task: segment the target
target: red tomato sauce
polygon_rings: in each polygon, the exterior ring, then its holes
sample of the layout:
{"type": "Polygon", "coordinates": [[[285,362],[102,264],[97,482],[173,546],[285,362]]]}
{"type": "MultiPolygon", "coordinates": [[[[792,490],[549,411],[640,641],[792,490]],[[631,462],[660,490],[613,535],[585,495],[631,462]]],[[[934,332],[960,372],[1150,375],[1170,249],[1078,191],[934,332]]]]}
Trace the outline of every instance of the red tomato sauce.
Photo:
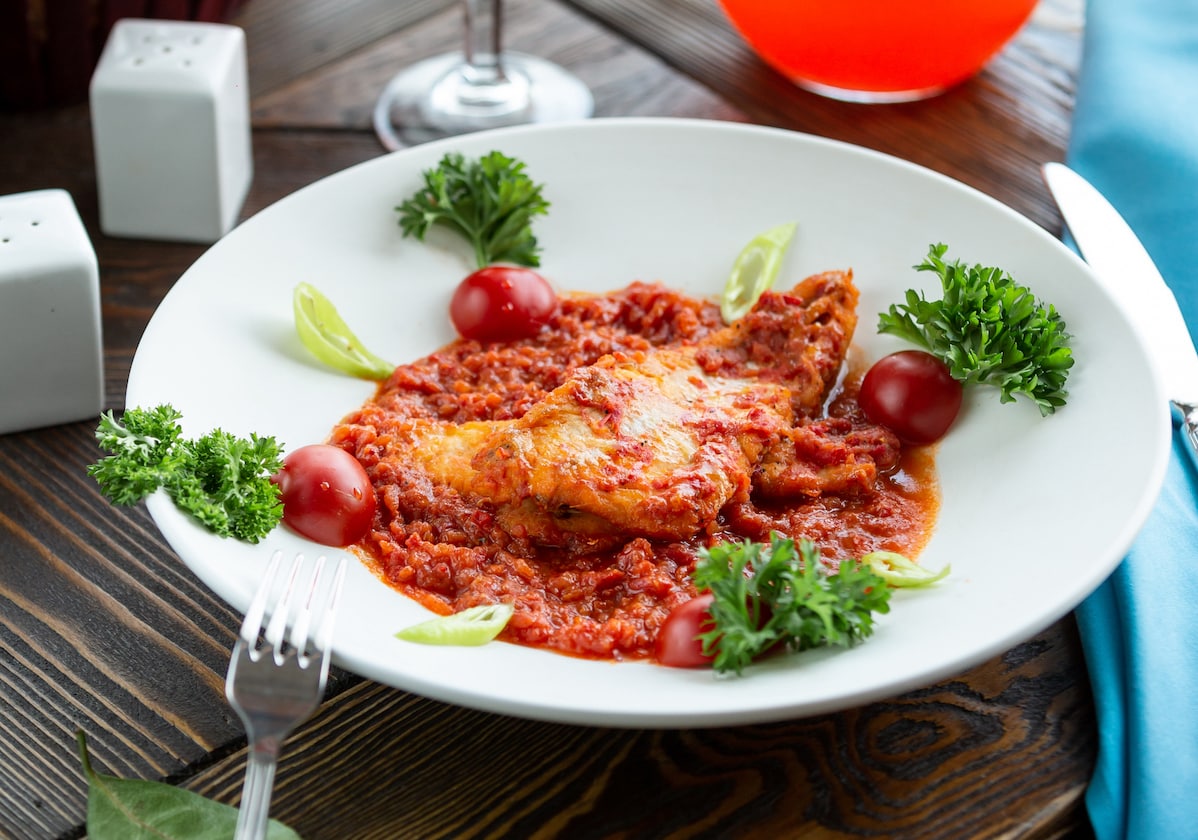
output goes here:
{"type": "MultiPolygon", "coordinates": [[[[355,547],[383,581],[440,614],[500,601],[515,604],[515,613],[500,639],[578,656],[616,660],[650,658],[656,633],[673,607],[697,594],[690,578],[699,548],[726,539],[767,539],[772,530],[815,541],[826,558],[845,559],[883,548],[915,557],[930,536],[939,502],[932,450],[918,447],[902,451],[896,468],[879,478],[873,494],[826,495],[800,503],[749,502],[728,505],[708,530],[684,542],[658,542],[635,537],[608,551],[580,556],[546,548],[499,529],[492,511],[433,481],[421,470],[396,457],[385,457],[389,428],[406,417],[456,422],[517,418],[562,382],[570,371],[614,351],[633,351],[697,341],[722,326],[717,305],[651,284],[637,283],[610,295],[565,297],[556,315],[537,337],[500,345],[460,340],[414,363],[400,366],[371,401],[343,419],[329,439],[354,454],[366,469],[378,498],[373,530],[355,547]]],[[[826,403],[827,423],[870,434],[854,398],[863,371],[851,370],[826,403]]]]}

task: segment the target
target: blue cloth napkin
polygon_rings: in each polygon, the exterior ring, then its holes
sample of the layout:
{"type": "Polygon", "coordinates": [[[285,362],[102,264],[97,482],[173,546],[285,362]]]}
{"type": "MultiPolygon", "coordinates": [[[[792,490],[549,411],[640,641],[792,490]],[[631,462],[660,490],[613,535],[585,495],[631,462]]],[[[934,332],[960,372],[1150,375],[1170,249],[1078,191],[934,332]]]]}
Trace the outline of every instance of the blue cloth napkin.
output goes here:
{"type": "MultiPolygon", "coordinates": [[[[1162,495],[1134,547],[1113,574],[1076,612],[1096,703],[1099,731],[1098,765],[1086,795],[1087,808],[1098,840],[1155,840],[1198,836],[1198,474],[1187,456],[1183,435],[1175,430],[1172,456],[1162,495]]],[[[1178,299],[1192,334],[1198,334],[1198,3],[1194,0],[1088,0],[1081,70],[1067,162],[1108,197],[1140,237],[1178,299]]]]}

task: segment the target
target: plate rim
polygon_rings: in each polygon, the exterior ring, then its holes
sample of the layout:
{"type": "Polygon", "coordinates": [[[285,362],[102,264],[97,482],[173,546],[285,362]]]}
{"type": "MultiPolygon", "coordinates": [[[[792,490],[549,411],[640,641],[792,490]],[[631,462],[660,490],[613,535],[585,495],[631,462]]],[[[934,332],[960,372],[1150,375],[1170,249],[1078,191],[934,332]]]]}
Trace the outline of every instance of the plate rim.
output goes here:
{"type": "MultiPolygon", "coordinates": [[[[852,700],[832,696],[820,703],[809,703],[801,710],[780,706],[685,713],[642,711],[631,713],[608,713],[598,720],[593,709],[546,708],[540,705],[495,699],[487,695],[444,691],[415,679],[402,686],[352,652],[334,649],[334,663],[374,680],[431,698],[481,710],[535,719],[579,724],[617,726],[694,727],[766,722],[814,715],[869,703],[934,683],[974,666],[1011,647],[1011,639],[997,638],[965,657],[854,693],[852,700]]],[[[610,117],[556,125],[515,127],[480,133],[468,139],[472,145],[492,138],[500,146],[504,137],[576,131],[675,130],[760,135],[832,149],[837,153],[874,159],[961,192],[1057,244],[1101,292],[1103,288],[1085,262],[1041,226],[994,198],[954,178],[908,160],[844,141],[769,126],[702,119],[659,117],[610,117]]],[[[365,167],[384,167],[386,161],[411,154],[411,148],[363,161],[314,181],[260,210],[207,251],[188,268],[164,298],[139,341],[131,364],[125,402],[132,407],[141,381],[142,349],[153,341],[151,329],[162,307],[181,289],[188,289],[188,277],[227,239],[252,235],[266,215],[285,202],[296,203],[323,184],[365,167]]],[[[1162,432],[1145,490],[1116,540],[1124,548],[1109,562],[1093,590],[1114,569],[1149,516],[1162,487],[1169,456],[1169,434],[1162,432]]],[[[214,587],[172,541],[162,523],[177,513],[161,492],[147,502],[156,525],[184,562],[210,589],[214,587]]],[[[428,155],[458,147],[462,138],[451,138],[415,148],[428,155]]],[[[1040,619],[1038,633],[1074,609],[1080,599],[1040,619]]],[[[1166,399],[1148,409],[1157,425],[1171,423],[1166,399]]],[[[1150,364],[1147,368],[1153,391],[1163,398],[1164,388],[1159,371],[1150,364]]],[[[238,609],[244,608],[227,592],[216,593],[238,609]]],[[[1133,332],[1134,339],[1147,360],[1150,356],[1133,332]]]]}

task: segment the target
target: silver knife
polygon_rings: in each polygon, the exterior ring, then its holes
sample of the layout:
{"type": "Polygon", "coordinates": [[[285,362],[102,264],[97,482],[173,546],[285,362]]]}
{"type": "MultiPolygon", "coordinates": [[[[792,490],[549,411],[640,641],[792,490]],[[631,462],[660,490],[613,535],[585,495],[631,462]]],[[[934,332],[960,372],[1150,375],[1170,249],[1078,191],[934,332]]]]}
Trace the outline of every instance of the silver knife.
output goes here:
{"type": "Polygon", "coordinates": [[[1077,173],[1062,164],[1048,162],[1042,168],[1044,178],[1083,257],[1119,304],[1140,335],[1164,381],[1169,398],[1181,415],[1192,452],[1198,460],[1198,354],[1175,297],[1146,250],[1129,225],[1100,192],[1077,173]]]}

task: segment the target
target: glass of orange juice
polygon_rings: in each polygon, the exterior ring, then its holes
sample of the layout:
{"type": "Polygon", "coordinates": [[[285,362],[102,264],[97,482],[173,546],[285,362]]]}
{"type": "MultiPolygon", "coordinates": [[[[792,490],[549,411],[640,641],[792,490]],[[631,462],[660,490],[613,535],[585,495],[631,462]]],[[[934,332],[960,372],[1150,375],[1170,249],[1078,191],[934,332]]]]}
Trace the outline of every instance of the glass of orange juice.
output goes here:
{"type": "Polygon", "coordinates": [[[833,98],[862,102],[896,102],[922,99],[941,92],[973,76],[1018,32],[1034,10],[1037,0],[719,0],[728,18],[762,59],[802,87],[833,98]]]}

